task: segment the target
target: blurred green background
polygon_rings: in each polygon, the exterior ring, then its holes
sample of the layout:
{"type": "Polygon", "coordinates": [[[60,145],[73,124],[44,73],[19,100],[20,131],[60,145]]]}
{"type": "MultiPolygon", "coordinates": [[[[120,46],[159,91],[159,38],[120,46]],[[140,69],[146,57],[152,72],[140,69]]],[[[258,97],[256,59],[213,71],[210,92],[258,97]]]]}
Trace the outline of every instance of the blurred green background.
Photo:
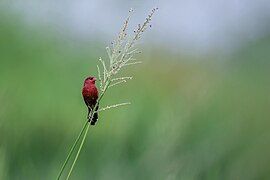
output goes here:
{"type": "MultiPolygon", "coordinates": [[[[270,179],[270,94],[270,61],[270,36],[266,35],[244,44],[230,53],[226,54],[215,51],[211,53],[199,54],[195,50],[190,53],[178,53],[162,46],[146,44],[137,46],[144,51],[138,58],[144,64],[124,70],[123,74],[135,76],[131,82],[108,91],[101,106],[128,101],[133,103],[129,106],[101,112],[99,123],[90,129],[86,142],[73,173],[71,179],[96,179],[100,180],[111,179],[166,179],[170,180],[179,179],[189,180],[196,179],[270,179]]],[[[105,47],[106,43],[98,37],[91,41],[84,41],[62,35],[42,26],[34,27],[24,22],[21,17],[2,10],[0,14],[0,174],[0,180],[55,179],[60,167],[85,120],[87,111],[81,96],[83,79],[89,75],[96,75],[96,65],[100,56],[106,58],[105,47]]],[[[144,36],[151,35],[150,29],[144,36]]]]}

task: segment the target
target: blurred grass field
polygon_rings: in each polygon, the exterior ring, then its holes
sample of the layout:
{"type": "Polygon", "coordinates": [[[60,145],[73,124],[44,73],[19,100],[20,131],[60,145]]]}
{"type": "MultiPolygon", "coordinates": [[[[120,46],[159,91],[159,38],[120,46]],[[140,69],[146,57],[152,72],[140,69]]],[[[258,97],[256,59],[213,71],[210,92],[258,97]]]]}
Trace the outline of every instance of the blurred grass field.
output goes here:
{"type": "MultiPolygon", "coordinates": [[[[270,101],[269,58],[270,36],[250,43],[230,56],[222,56],[213,55],[198,57],[174,55],[165,49],[142,47],[144,53],[139,57],[144,63],[124,72],[128,75],[134,75],[134,80],[109,91],[101,106],[127,101],[133,102],[130,106],[102,112],[97,126],[91,128],[87,141],[71,179],[166,179],[170,180],[177,179],[191,180],[196,179],[270,179],[270,101]]],[[[0,114],[0,180],[54,179],[58,171],[86,117],[86,109],[81,96],[82,82],[87,75],[96,75],[96,65],[99,56],[105,57],[105,42],[81,42],[63,37],[46,31],[25,26],[14,20],[0,21],[0,99],[1,103],[0,114]]]]}

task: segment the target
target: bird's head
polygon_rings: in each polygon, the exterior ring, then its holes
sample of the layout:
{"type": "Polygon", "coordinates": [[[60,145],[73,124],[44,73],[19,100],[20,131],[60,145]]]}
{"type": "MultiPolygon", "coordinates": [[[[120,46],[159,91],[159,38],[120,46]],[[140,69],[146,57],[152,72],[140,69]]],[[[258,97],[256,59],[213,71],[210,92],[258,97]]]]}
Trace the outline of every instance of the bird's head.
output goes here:
{"type": "Polygon", "coordinates": [[[87,84],[95,84],[96,78],[91,76],[89,77],[87,77],[84,82],[85,86],[87,84]]]}

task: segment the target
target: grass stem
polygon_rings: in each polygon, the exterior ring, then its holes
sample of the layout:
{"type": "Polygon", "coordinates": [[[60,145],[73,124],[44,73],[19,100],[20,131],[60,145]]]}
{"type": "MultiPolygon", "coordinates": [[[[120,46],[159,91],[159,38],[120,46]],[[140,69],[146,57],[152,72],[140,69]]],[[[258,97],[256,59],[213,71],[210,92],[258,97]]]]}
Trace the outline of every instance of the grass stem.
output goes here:
{"type": "Polygon", "coordinates": [[[76,163],[80,153],[83,146],[88,132],[90,126],[90,122],[86,129],[82,140],[79,148],[76,155],[71,167],[67,177],[66,180],[68,180],[69,179],[74,167],[76,163]]]}
{"type": "Polygon", "coordinates": [[[86,127],[87,127],[88,121],[86,121],[82,129],[76,139],[74,143],[70,149],[70,150],[63,164],[59,173],[57,177],[57,180],[59,180],[67,164],[67,163],[69,160],[76,146],[79,141],[79,140],[81,137],[86,127]]]}

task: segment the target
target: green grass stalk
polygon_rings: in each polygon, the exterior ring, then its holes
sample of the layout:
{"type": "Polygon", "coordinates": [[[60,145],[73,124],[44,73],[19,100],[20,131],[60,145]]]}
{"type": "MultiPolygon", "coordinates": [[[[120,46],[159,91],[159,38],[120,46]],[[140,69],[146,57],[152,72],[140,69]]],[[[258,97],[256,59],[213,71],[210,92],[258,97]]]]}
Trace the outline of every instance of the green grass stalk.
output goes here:
{"type": "Polygon", "coordinates": [[[82,136],[85,129],[87,127],[88,121],[86,121],[83,126],[83,127],[80,132],[75,141],[70,149],[70,150],[63,164],[59,173],[57,177],[57,180],[59,180],[69,160],[72,154],[75,149],[75,148],[79,141],[81,137],[82,136]]]}
{"type": "Polygon", "coordinates": [[[85,141],[88,131],[89,131],[90,123],[89,123],[86,129],[81,143],[76,155],[74,160],[70,169],[67,177],[66,180],[68,180],[70,177],[76,163],[80,153],[85,141]]]}

